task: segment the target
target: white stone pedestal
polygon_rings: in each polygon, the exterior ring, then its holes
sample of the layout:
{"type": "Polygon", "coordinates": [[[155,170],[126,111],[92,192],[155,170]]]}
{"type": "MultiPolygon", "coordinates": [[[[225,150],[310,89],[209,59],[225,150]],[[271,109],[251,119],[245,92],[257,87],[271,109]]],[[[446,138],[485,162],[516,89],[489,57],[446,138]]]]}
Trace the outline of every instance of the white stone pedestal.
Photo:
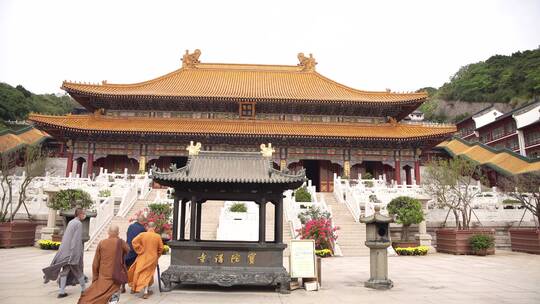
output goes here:
{"type": "Polygon", "coordinates": [[[40,238],[44,240],[52,240],[53,233],[54,234],[58,234],[60,229],[56,226],[56,215],[57,211],[53,209],[49,208],[49,211],[47,221],[47,227],[42,228],[41,231],[41,236],[40,238]]]}
{"type": "MultiPolygon", "coordinates": [[[[415,234],[415,238],[419,243],[420,246],[425,246],[429,247],[428,253],[432,253],[436,252],[432,245],[432,239],[431,235],[427,233],[427,229],[426,220],[424,219],[425,220],[418,224],[419,233],[415,234]]],[[[424,212],[424,214],[427,214],[427,200],[420,199],[424,212]]]]}

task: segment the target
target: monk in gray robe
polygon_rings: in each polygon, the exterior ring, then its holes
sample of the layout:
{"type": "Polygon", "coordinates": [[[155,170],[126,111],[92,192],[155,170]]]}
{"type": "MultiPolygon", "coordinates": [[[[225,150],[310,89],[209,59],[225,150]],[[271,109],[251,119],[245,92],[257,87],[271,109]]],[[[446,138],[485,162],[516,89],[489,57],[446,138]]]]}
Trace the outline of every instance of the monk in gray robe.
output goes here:
{"type": "Polygon", "coordinates": [[[44,284],[52,280],[57,280],[60,288],[58,298],[62,298],[67,296],[65,289],[66,285],[70,285],[75,286],[78,282],[81,286],[81,293],[85,288],[85,277],[83,271],[83,249],[82,234],[83,230],[81,221],[85,219],[86,215],[83,209],[77,208],[75,211],[75,218],[69,222],[63,235],[62,241],[58,251],[55,256],[50,266],[43,269],[44,277],[44,284]]]}
{"type": "Polygon", "coordinates": [[[91,286],[81,295],[78,304],[106,304],[112,299],[119,300],[120,283],[115,282],[114,275],[115,271],[123,272],[127,280],[127,270],[123,260],[129,249],[127,243],[118,236],[119,232],[119,228],[116,224],[109,227],[108,233],[109,237],[103,240],[99,243],[95,253],[92,269],[93,273],[91,286]]]}

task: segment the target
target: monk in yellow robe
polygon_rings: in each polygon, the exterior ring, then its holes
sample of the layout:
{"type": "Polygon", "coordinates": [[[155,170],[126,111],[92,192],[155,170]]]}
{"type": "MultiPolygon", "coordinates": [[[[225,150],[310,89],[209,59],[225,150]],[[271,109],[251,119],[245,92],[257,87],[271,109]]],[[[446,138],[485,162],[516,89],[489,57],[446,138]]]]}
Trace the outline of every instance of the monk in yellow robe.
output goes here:
{"type": "Polygon", "coordinates": [[[123,257],[128,253],[129,248],[126,242],[119,238],[119,227],[116,225],[111,225],[108,231],[109,237],[101,241],[98,245],[94,258],[92,269],[93,270],[92,283],[90,287],[86,289],[79,299],[78,304],[107,304],[113,296],[118,297],[118,293],[120,289],[120,285],[113,280],[113,274],[114,270],[126,272],[123,257]]]}
{"type": "Polygon", "coordinates": [[[135,293],[143,291],[143,298],[146,299],[153,293],[148,289],[153,283],[153,278],[158,262],[158,260],[163,251],[163,243],[159,234],[155,233],[155,223],[149,221],[147,231],[140,234],[132,240],[132,247],[137,254],[137,258],[128,271],[128,282],[132,292],[135,293]]]}

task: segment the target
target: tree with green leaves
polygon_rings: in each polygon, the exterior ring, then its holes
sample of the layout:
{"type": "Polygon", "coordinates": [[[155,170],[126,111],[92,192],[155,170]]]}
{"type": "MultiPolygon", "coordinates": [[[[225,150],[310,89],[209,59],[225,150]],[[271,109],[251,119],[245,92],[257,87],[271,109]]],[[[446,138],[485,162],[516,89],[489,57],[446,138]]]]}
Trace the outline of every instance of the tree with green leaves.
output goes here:
{"type": "Polygon", "coordinates": [[[515,103],[531,99],[540,96],[540,48],[536,49],[513,53],[511,56],[497,55],[493,56],[485,61],[471,64],[464,66],[452,77],[450,82],[444,84],[438,91],[436,97],[447,100],[460,100],[474,102],[511,102],[515,103]]]}
{"type": "Polygon", "coordinates": [[[5,83],[0,83],[0,120],[25,120],[30,112],[34,112],[46,114],[63,114],[70,113],[76,105],[76,103],[69,95],[57,96],[53,94],[34,94],[20,85],[16,86],[15,88],[5,83]]]}
{"type": "Polygon", "coordinates": [[[414,224],[418,224],[424,220],[424,214],[422,208],[422,204],[416,199],[411,197],[405,196],[400,196],[395,198],[387,205],[387,209],[390,214],[396,216],[396,222],[402,225],[402,231],[401,238],[403,241],[407,241],[409,236],[408,233],[410,225],[414,224]]]}

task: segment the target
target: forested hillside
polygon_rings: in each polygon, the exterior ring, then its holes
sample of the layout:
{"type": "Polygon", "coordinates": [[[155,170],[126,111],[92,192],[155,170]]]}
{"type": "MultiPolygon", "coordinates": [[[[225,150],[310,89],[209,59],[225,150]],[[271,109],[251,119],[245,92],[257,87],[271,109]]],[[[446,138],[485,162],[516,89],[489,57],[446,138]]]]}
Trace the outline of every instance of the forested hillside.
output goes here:
{"type": "Polygon", "coordinates": [[[49,114],[63,114],[71,112],[76,103],[68,95],[60,96],[60,97],[53,94],[34,94],[27,90],[22,86],[13,87],[5,83],[0,83],[0,118],[2,121],[9,120],[19,120],[26,119],[30,112],[35,112],[49,114]]]}
{"type": "Polygon", "coordinates": [[[427,119],[437,121],[457,121],[485,106],[475,105],[479,103],[500,103],[503,107],[514,108],[532,100],[540,98],[540,48],[515,53],[510,56],[496,55],[484,61],[467,65],[463,67],[446,83],[438,89],[432,88],[422,88],[430,94],[428,101],[419,109],[425,113],[427,119]]]}
{"type": "Polygon", "coordinates": [[[517,52],[510,56],[496,55],[491,57],[485,61],[467,65],[463,67],[452,77],[450,82],[446,83],[437,90],[437,97],[446,100],[458,100],[474,102],[512,102],[516,104],[523,100],[527,100],[540,95],[540,49],[517,52]]]}

